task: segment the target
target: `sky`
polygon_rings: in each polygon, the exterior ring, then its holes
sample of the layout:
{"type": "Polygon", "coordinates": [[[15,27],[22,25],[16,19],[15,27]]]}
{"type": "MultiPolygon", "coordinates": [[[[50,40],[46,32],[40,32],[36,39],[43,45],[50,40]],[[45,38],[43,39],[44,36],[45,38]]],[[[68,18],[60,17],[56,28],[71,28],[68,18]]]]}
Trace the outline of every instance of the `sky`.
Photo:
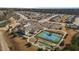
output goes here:
{"type": "Polygon", "coordinates": [[[13,8],[78,8],[79,6],[79,1],[77,0],[0,0],[0,7],[5,7],[10,8],[8,7],[13,8]]]}

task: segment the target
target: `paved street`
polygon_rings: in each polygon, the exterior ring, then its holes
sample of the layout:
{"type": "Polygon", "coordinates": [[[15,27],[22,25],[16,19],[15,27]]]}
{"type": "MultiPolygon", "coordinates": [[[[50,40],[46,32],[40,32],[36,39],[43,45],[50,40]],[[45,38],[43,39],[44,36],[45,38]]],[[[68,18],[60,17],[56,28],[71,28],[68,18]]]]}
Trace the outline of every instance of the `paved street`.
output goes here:
{"type": "Polygon", "coordinates": [[[25,16],[21,14],[16,12],[16,14],[20,16],[22,18],[27,20],[31,20],[29,19],[25,16]]]}

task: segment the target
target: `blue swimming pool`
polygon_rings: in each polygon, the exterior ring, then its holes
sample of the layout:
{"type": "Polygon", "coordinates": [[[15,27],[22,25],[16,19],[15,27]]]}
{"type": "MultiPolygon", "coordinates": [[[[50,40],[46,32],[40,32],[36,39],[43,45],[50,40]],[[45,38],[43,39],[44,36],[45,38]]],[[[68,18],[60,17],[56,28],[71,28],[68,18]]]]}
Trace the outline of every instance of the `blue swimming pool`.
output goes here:
{"type": "Polygon", "coordinates": [[[44,39],[52,41],[56,43],[57,43],[61,40],[62,36],[62,35],[56,33],[52,33],[47,31],[44,31],[36,35],[36,37],[44,38],[44,39]]]}

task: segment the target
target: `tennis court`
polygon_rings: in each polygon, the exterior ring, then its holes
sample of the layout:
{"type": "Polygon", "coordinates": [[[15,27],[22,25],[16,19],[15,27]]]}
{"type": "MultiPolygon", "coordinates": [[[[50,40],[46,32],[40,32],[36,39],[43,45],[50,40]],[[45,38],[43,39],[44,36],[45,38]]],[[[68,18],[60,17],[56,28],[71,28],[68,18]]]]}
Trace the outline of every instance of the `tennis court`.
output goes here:
{"type": "Polygon", "coordinates": [[[35,36],[41,38],[54,42],[54,43],[58,43],[61,39],[62,37],[63,36],[57,33],[53,33],[46,31],[44,31],[40,33],[35,36]]]}

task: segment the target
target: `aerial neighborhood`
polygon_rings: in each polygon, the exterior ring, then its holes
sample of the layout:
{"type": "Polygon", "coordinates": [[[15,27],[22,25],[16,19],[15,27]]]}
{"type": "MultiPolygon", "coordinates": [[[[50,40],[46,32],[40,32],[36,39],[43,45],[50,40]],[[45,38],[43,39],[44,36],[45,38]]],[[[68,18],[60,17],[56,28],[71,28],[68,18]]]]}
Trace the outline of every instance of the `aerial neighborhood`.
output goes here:
{"type": "Polygon", "coordinates": [[[52,9],[51,10],[35,9],[34,10],[32,9],[28,10],[30,9],[8,9],[4,8],[6,9],[0,9],[0,50],[3,51],[78,51],[79,49],[79,15],[74,13],[72,15],[72,11],[70,14],[70,11],[56,10],[52,9]],[[57,11],[57,14],[56,12],[57,11]]]}

